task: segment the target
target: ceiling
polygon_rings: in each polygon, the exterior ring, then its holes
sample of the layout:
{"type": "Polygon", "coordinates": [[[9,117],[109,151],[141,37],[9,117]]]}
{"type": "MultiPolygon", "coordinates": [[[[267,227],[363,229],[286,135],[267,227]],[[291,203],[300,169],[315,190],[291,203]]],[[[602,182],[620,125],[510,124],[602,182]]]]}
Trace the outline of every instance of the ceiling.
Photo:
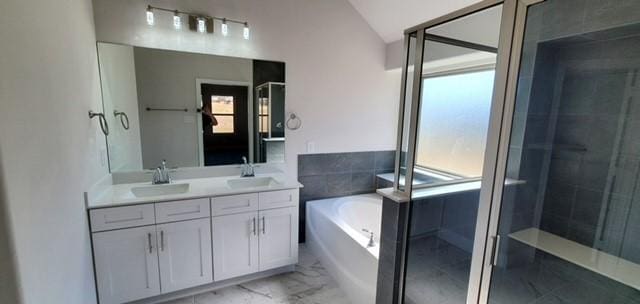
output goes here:
{"type": "Polygon", "coordinates": [[[352,5],[381,37],[387,43],[393,42],[401,39],[405,29],[465,7],[480,1],[478,0],[348,0],[352,5]]]}

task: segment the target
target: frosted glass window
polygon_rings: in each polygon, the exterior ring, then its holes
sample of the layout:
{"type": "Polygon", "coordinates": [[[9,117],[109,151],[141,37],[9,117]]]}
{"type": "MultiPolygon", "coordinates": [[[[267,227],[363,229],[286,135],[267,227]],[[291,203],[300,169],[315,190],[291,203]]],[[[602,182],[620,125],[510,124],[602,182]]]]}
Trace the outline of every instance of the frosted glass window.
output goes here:
{"type": "Polygon", "coordinates": [[[464,178],[481,176],[491,104],[494,76],[494,70],[477,71],[423,78],[423,82],[416,161],[417,166],[428,169],[433,169],[464,178]]]}

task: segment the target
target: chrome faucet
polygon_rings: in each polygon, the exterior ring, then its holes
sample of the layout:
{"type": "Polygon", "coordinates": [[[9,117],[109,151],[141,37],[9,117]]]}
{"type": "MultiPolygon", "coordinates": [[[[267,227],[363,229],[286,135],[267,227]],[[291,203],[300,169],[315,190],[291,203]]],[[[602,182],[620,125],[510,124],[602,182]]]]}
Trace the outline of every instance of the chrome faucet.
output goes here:
{"type": "Polygon", "coordinates": [[[370,234],[369,241],[367,245],[367,248],[376,246],[375,245],[374,234],[375,233],[367,229],[364,229],[363,227],[362,231],[370,234]]]}
{"type": "Polygon", "coordinates": [[[242,158],[243,162],[243,163],[241,166],[241,172],[240,176],[243,177],[253,177],[255,176],[253,164],[248,163],[247,158],[243,156],[242,158]]]}
{"type": "Polygon", "coordinates": [[[159,184],[168,184],[172,182],[169,172],[167,169],[165,160],[163,160],[161,166],[157,167],[153,175],[152,182],[152,184],[156,185],[159,184]]]}

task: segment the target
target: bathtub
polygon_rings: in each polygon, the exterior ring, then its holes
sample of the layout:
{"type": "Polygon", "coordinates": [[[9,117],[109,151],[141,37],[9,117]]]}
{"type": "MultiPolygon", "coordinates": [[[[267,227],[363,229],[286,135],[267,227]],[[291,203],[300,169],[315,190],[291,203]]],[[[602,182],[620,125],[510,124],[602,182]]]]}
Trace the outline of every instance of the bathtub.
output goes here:
{"type": "Polygon", "coordinates": [[[370,304],[375,303],[378,263],[380,226],[381,226],[382,198],[375,194],[365,194],[338,198],[308,201],[306,207],[306,226],[307,246],[337,282],[353,304],[370,304]],[[369,233],[363,232],[362,228],[374,232],[375,246],[369,247],[369,233]]]}

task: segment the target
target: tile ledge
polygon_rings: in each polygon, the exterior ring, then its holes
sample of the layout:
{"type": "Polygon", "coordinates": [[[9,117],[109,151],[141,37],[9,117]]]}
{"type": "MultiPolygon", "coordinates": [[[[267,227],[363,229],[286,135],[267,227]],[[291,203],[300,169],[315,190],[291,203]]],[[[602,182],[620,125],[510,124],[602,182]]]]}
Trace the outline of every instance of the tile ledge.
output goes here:
{"type": "Polygon", "coordinates": [[[394,188],[382,188],[384,189],[379,189],[376,191],[378,194],[391,200],[398,203],[406,203],[410,201],[410,197],[405,194],[401,192],[395,191],[394,188]]]}

